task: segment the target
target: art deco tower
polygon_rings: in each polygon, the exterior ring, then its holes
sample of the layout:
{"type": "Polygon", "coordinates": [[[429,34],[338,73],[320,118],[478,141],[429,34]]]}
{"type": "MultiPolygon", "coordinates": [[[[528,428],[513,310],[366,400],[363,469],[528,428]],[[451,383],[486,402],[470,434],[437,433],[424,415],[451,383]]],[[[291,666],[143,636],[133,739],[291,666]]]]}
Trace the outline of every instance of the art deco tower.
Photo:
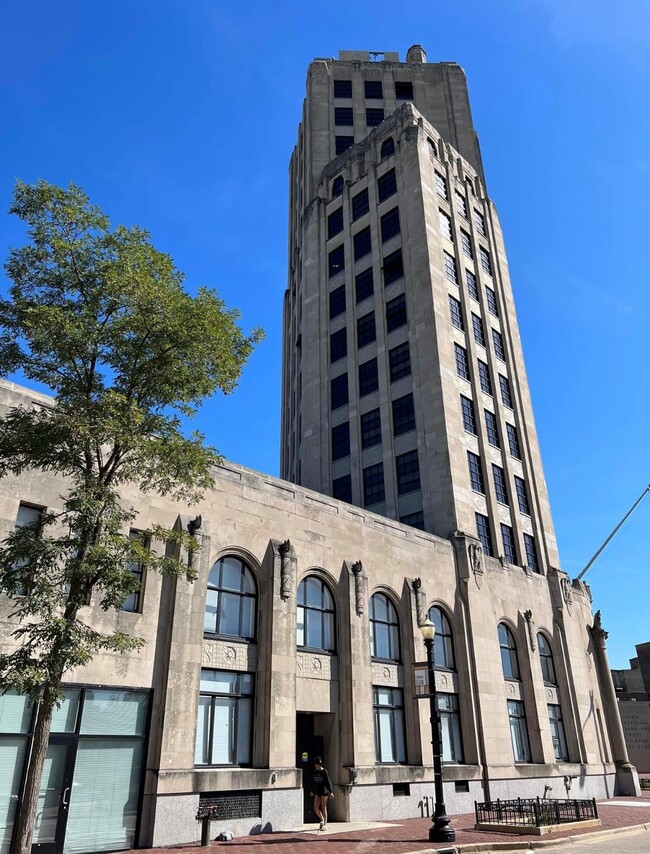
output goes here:
{"type": "Polygon", "coordinates": [[[290,166],[289,279],[284,308],[284,332],[281,477],[446,538],[456,530],[479,536],[487,553],[543,573],[558,560],[501,229],[494,205],[489,201],[463,70],[454,63],[427,64],[423,48],[414,45],[402,63],[396,53],[341,52],[338,60],[316,59],[309,68],[303,114],[290,166]]]}

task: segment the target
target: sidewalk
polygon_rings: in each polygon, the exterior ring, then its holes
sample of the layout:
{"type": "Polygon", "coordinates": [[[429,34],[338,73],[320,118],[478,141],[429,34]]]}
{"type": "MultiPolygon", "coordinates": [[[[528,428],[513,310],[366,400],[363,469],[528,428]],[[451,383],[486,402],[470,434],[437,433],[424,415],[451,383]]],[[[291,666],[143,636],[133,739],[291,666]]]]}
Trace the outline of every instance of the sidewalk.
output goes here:
{"type": "Polygon", "coordinates": [[[330,824],[328,831],[320,832],[316,830],[274,833],[243,837],[227,842],[212,842],[210,849],[202,849],[198,843],[175,848],[157,849],[153,851],[190,851],[198,853],[202,850],[214,854],[223,854],[227,851],[237,854],[258,854],[256,846],[278,846],[274,849],[280,854],[370,854],[402,854],[454,848],[463,850],[462,846],[479,844],[489,850],[488,843],[502,843],[491,850],[516,850],[517,843],[555,840],[600,833],[604,831],[646,825],[649,834],[647,847],[650,851],[650,791],[639,798],[617,798],[607,801],[598,802],[598,814],[602,823],[600,827],[582,830],[572,829],[565,834],[561,832],[543,836],[480,832],[473,829],[475,818],[473,814],[452,816],[452,824],[456,831],[456,842],[452,844],[433,844],[428,841],[429,819],[412,819],[374,824],[370,829],[351,829],[345,824],[330,824]]]}

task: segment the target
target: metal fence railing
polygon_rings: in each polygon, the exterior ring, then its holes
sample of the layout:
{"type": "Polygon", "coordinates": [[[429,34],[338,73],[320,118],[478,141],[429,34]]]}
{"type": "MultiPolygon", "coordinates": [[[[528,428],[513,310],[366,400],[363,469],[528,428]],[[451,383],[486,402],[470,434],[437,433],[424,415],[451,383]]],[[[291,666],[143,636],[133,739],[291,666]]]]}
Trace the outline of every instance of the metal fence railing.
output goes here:
{"type": "Polygon", "coordinates": [[[589,820],[598,818],[596,803],[595,799],[572,799],[566,800],[542,799],[533,799],[499,800],[480,803],[475,801],[476,824],[498,824],[524,826],[544,826],[589,820]]]}

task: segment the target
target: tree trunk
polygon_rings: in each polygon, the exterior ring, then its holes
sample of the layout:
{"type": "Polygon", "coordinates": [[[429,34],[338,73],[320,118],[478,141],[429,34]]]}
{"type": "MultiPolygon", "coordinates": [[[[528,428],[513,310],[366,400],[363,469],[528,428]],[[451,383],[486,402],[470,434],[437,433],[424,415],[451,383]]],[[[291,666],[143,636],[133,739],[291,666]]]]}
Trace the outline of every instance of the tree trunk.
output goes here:
{"type": "Polygon", "coordinates": [[[28,764],[25,786],[18,816],[15,841],[15,854],[31,854],[32,840],[44,764],[47,754],[53,709],[52,693],[49,687],[45,686],[42,697],[37,708],[37,715],[31,751],[28,764]]]}

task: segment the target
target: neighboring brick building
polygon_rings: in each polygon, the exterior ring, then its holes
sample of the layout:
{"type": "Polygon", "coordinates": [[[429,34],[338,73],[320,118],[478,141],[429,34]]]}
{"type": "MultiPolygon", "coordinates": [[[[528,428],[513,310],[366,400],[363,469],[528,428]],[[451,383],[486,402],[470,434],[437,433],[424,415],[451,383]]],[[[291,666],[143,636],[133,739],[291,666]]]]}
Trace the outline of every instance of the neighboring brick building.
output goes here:
{"type": "MultiPolygon", "coordinates": [[[[428,613],[436,625],[435,676],[442,724],[445,798],[450,813],[469,812],[475,800],[543,795],[547,784],[562,792],[564,776],[574,777],[572,796],[602,797],[638,791],[638,779],[628,761],[599,618],[592,618],[589,588],[560,570],[500,232],[484,183],[463,73],[455,64],[426,65],[422,48],[410,48],[406,64],[393,55],[344,54],[344,62],[317,60],[310,69],[304,121],[291,167],[291,259],[285,318],[282,481],[227,462],[215,471],[215,485],[195,507],[124,488],[120,495],[137,512],[136,531],[158,524],[192,531],[201,545],[195,584],[149,576],[118,614],[103,612],[92,598],[82,617],[103,631],[117,628],[146,638],[144,651],[123,656],[98,655],[87,668],[68,674],[67,701],[54,720],[35,842],[43,852],[84,852],[197,841],[195,814],[201,797],[215,797],[224,817],[213,830],[291,829],[309,815],[309,769],[316,754],[323,753],[337,794],[332,806],[335,820],[395,819],[427,813],[434,786],[428,703],[415,700],[413,665],[426,657],[419,626],[428,613]]],[[[21,696],[0,696],[0,851],[8,851],[32,734],[32,715],[21,696]]],[[[65,481],[38,471],[0,481],[0,538],[44,508],[60,508],[65,481]]],[[[0,411],[52,402],[36,392],[0,381],[0,411]]],[[[12,648],[12,603],[0,594],[0,645],[12,648]]]]}
{"type": "Polygon", "coordinates": [[[627,747],[630,759],[641,773],[650,775],[650,642],[635,645],[637,656],[630,660],[630,669],[611,670],[627,747]]]}

